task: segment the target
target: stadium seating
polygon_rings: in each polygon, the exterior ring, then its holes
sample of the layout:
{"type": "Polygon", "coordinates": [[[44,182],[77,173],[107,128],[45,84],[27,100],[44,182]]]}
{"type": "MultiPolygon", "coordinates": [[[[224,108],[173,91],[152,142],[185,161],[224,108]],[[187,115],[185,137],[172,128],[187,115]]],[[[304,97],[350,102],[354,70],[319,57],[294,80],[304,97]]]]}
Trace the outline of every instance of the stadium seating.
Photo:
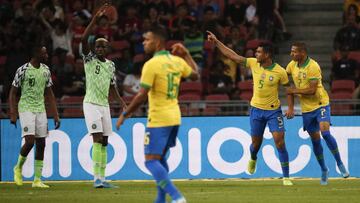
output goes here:
{"type": "Polygon", "coordinates": [[[110,46],[111,46],[113,50],[118,51],[120,51],[124,49],[130,48],[130,43],[129,45],[128,41],[124,40],[117,40],[119,41],[114,41],[110,42],[110,46]]]}
{"type": "Polygon", "coordinates": [[[239,94],[240,99],[245,100],[246,100],[250,101],[253,95],[253,81],[251,80],[247,80],[245,81],[241,81],[237,83],[237,86],[240,92],[240,96],[239,94]]]}
{"type": "Polygon", "coordinates": [[[351,59],[356,60],[359,64],[360,62],[360,51],[353,51],[349,52],[348,58],[351,59]]]}
{"type": "Polygon", "coordinates": [[[339,93],[337,92],[344,93],[353,93],[353,92],[355,89],[355,82],[352,80],[333,80],[331,86],[331,92],[334,93],[339,93]]]}
{"type": "Polygon", "coordinates": [[[205,98],[206,101],[225,101],[229,100],[229,96],[226,94],[209,94],[211,95],[207,95],[205,98]]]}
{"type": "Polygon", "coordinates": [[[195,94],[189,93],[191,94],[187,94],[181,95],[179,97],[179,101],[197,101],[201,100],[201,96],[197,94],[195,94]]]}
{"type": "MultiPolygon", "coordinates": [[[[348,115],[352,113],[352,106],[351,104],[347,104],[343,102],[341,103],[334,102],[330,102],[331,106],[331,110],[332,114],[337,115],[348,115]]],[[[335,93],[331,93],[330,96],[331,101],[336,100],[343,100],[352,99],[352,94],[348,92],[337,92],[335,93]]]]}
{"type": "Polygon", "coordinates": [[[187,94],[203,95],[202,94],[202,84],[199,82],[183,82],[182,84],[181,82],[180,89],[180,95],[187,94]]]}

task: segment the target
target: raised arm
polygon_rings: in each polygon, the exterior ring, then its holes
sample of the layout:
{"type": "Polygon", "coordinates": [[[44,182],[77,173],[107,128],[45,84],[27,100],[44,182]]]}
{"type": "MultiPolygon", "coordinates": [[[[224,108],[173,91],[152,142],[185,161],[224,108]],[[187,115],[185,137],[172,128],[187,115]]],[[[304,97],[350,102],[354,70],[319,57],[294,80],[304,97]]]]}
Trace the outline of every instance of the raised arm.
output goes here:
{"type": "Polygon", "coordinates": [[[220,41],[219,41],[213,33],[209,31],[207,31],[208,37],[207,36],[208,40],[209,41],[216,45],[216,46],[220,51],[221,53],[230,59],[236,62],[237,63],[244,63],[246,59],[245,57],[239,55],[234,51],[226,46],[220,41]]]}
{"type": "Polygon", "coordinates": [[[192,69],[193,70],[189,78],[194,81],[199,79],[200,76],[198,71],[198,67],[196,63],[193,59],[188,50],[180,43],[176,43],[171,47],[172,51],[171,50],[172,54],[178,55],[184,59],[185,61],[192,69]]]}
{"type": "Polygon", "coordinates": [[[103,15],[104,15],[105,12],[107,7],[108,7],[108,4],[104,4],[97,12],[93,17],[91,21],[87,27],[86,28],[82,36],[82,51],[84,55],[87,55],[90,51],[89,45],[88,42],[88,38],[91,33],[92,32],[94,27],[96,23],[97,18],[103,15]]]}

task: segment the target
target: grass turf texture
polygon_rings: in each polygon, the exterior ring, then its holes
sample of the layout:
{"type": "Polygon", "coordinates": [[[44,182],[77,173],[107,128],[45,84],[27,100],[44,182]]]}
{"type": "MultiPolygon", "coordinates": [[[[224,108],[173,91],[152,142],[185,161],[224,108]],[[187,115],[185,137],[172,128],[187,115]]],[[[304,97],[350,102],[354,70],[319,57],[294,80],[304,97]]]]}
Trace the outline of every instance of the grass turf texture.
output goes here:
{"type": "MultiPolygon", "coordinates": [[[[175,181],[175,185],[180,189],[190,203],[212,202],[215,203],[223,202],[227,203],[234,202],[264,202],[268,203],[273,202],[291,203],[300,202],[340,202],[347,203],[360,201],[360,179],[329,179],[329,185],[325,186],[321,186],[318,179],[309,179],[311,180],[297,179],[293,180],[295,186],[282,186],[282,179],[263,180],[261,179],[252,180],[230,179],[228,180],[205,180],[175,181]]],[[[4,203],[17,202],[63,202],[67,203],[72,202],[84,202],[88,203],[93,202],[104,202],[108,203],[113,202],[151,202],[155,199],[156,191],[154,182],[148,181],[112,181],[113,184],[120,187],[116,189],[96,189],[92,188],[92,182],[74,182],[50,181],[45,183],[52,187],[48,189],[35,189],[31,188],[31,182],[25,182],[23,186],[19,187],[12,183],[0,183],[0,202],[4,203]]]]}

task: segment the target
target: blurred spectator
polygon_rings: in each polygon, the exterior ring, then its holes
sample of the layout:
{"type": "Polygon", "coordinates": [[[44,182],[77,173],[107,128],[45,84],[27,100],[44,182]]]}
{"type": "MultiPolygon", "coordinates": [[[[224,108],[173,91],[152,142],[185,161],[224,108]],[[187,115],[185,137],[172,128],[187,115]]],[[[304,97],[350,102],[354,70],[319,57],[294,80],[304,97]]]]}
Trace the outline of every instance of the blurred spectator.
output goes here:
{"type": "Polygon", "coordinates": [[[116,25],[118,21],[118,13],[116,8],[111,2],[113,1],[109,0],[95,0],[95,7],[92,13],[95,14],[98,10],[100,7],[106,3],[108,3],[108,7],[106,8],[106,12],[104,12],[107,17],[107,18],[109,21],[110,25],[116,25]]]}
{"type": "Polygon", "coordinates": [[[75,0],[72,4],[73,16],[79,17],[85,23],[86,23],[90,20],[92,16],[90,12],[86,9],[85,9],[84,5],[81,0],[75,0]]]}
{"type": "Polygon", "coordinates": [[[98,17],[98,25],[95,30],[94,34],[97,36],[101,36],[108,40],[109,42],[112,41],[113,41],[113,37],[114,31],[110,25],[110,22],[107,16],[106,15],[102,15],[99,19],[98,17]]]}
{"type": "Polygon", "coordinates": [[[331,76],[332,80],[344,79],[353,80],[356,82],[359,77],[359,72],[358,65],[357,61],[348,58],[348,56],[349,52],[348,47],[341,47],[340,52],[341,56],[340,60],[336,61],[332,69],[331,76]]]}
{"type": "Polygon", "coordinates": [[[341,46],[349,47],[349,51],[359,50],[360,46],[360,30],[357,24],[353,15],[348,15],[347,18],[347,22],[345,26],[339,30],[337,32],[334,41],[334,49],[338,51],[341,46]]]}
{"type": "Polygon", "coordinates": [[[183,3],[182,3],[178,5],[176,9],[176,13],[170,21],[169,24],[170,34],[170,38],[174,40],[183,40],[184,38],[184,25],[187,24],[183,22],[187,21],[192,20],[192,18],[189,14],[188,12],[188,8],[187,4],[183,3]]]}
{"type": "Polygon", "coordinates": [[[223,31],[223,27],[220,22],[220,21],[215,13],[214,8],[211,6],[208,6],[204,7],[204,12],[202,25],[202,30],[205,34],[206,31],[210,31],[216,35],[220,39],[224,39],[225,35],[225,34],[223,31]]]}
{"type": "Polygon", "coordinates": [[[228,37],[227,37],[225,41],[229,43],[226,44],[231,44],[232,49],[238,54],[240,55],[244,55],[246,43],[246,38],[243,37],[245,36],[241,36],[240,32],[240,28],[237,26],[232,26],[230,29],[230,33],[228,37]]]}
{"type": "Polygon", "coordinates": [[[351,4],[348,8],[346,12],[344,12],[344,16],[343,20],[345,25],[346,21],[346,16],[354,16],[356,23],[359,23],[360,21],[360,16],[359,16],[360,14],[357,6],[353,4],[351,4]]]}
{"type": "Polygon", "coordinates": [[[47,28],[50,32],[50,34],[52,42],[52,48],[54,53],[57,49],[63,49],[66,53],[66,55],[73,56],[72,46],[71,43],[72,39],[69,31],[65,23],[58,19],[53,22],[53,26],[51,26],[47,20],[46,20],[42,14],[40,14],[43,23],[47,28]]]}
{"type": "Polygon", "coordinates": [[[217,60],[219,61],[215,61],[211,69],[209,80],[210,85],[212,86],[211,91],[210,93],[215,94],[227,94],[230,96],[232,89],[233,85],[231,77],[225,74],[225,71],[227,71],[229,67],[222,62],[223,61],[217,60]]]}
{"type": "Polygon", "coordinates": [[[184,32],[185,30],[184,43],[185,47],[188,49],[192,57],[197,64],[201,70],[204,66],[203,54],[204,50],[204,37],[202,32],[201,32],[197,23],[195,20],[187,20],[185,24],[186,24],[184,32]]]}
{"type": "Polygon", "coordinates": [[[141,30],[141,25],[142,23],[140,19],[137,15],[138,13],[134,4],[129,4],[126,9],[126,16],[120,20],[119,28],[118,30],[118,34],[121,39],[127,39],[133,34],[131,33],[138,31],[140,28],[141,30]]]}
{"type": "Polygon", "coordinates": [[[205,0],[203,4],[204,4],[204,7],[210,6],[209,7],[213,8],[214,14],[218,17],[220,16],[222,11],[221,12],[220,5],[218,3],[213,0],[205,0]]]}
{"type": "Polygon", "coordinates": [[[234,0],[226,9],[226,13],[225,11],[226,17],[226,21],[229,26],[237,26],[245,23],[245,16],[246,10],[248,6],[247,4],[247,0],[234,0]]]}
{"type": "Polygon", "coordinates": [[[83,60],[81,59],[77,59],[75,63],[75,64],[73,72],[69,74],[63,79],[62,92],[64,96],[83,96],[85,93],[85,86],[86,82],[85,78],[83,60]]]}
{"type": "Polygon", "coordinates": [[[81,42],[82,36],[83,32],[84,33],[86,26],[85,28],[85,23],[86,19],[83,18],[78,15],[74,15],[72,19],[72,21],[70,25],[70,34],[72,38],[71,40],[73,53],[75,57],[76,58],[80,57],[79,54],[79,46],[81,42]]]}
{"type": "Polygon", "coordinates": [[[258,24],[258,17],[256,14],[256,0],[248,0],[248,7],[247,7],[245,16],[246,18],[246,26],[248,29],[248,37],[251,39],[257,38],[256,33],[257,28],[258,24]]]}
{"type": "Polygon", "coordinates": [[[172,14],[174,10],[173,5],[169,5],[171,4],[167,3],[172,1],[162,0],[149,0],[148,7],[153,7],[157,9],[159,18],[159,22],[162,24],[163,23],[167,23],[164,25],[168,25],[169,20],[170,21],[172,14]]]}
{"type": "Polygon", "coordinates": [[[203,14],[203,7],[201,3],[197,0],[188,0],[189,15],[191,16],[198,21],[202,20],[203,14]]]}
{"type": "Polygon", "coordinates": [[[59,19],[64,22],[64,13],[63,6],[61,4],[59,0],[52,0],[53,5],[55,10],[54,17],[57,19],[59,19]]]}
{"type": "Polygon", "coordinates": [[[126,76],[123,83],[123,90],[124,96],[134,96],[139,92],[140,88],[140,80],[143,63],[135,63],[133,69],[130,74],[126,75],[126,76]]]}
{"type": "Polygon", "coordinates": [[[150,29],[152,25],[150,19],[151,18],[144,18],[143,21],[142,25],[142,29],[137,31],[133,33],[130,40],[134,48],[134,55],[144,53],[144,50],[142,42],[143,42],[143,35],[146,31],[150,29]]]}
{"type": "MultiPolygon", "coordinates": [[[[360,11],[360,0],[345,0],[344,5],[344,12],[346,17],[348,15],[349,7],[354,6],[355,6],[357,11],[360,11]]],[[[358,14],[359,16],[359,13],[358,14]]]]}

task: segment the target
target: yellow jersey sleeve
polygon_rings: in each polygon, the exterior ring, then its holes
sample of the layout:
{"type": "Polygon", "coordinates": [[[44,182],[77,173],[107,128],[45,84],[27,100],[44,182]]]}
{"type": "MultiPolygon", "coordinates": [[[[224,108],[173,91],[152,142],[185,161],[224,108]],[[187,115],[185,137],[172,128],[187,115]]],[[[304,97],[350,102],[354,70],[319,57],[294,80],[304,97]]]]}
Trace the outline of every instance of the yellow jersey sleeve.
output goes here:
{"type": "Polygon", "coordinates": [[[290,75],[292,74],[294,63],[292,60],[287,66],[286,69],[287,74],[290,75]]]}
{"type": "Polygon", "coordinates": [[[308,78],[310,81],[313,80],[320,80],[321,78],[321,70],[318,64],[316,63],[312,63],[308,70],[308,78]]]}
{"type": "Polygon", "coordinates": [[[280,84],[285,85],[289,83],[289,81],[287,71],[285,71],[281,66],[281,69],[284,70],[280,72],[280,84]]]}
{"type": "Polygon", "coordinates": [[[250,69],[256,66],[257,64],[257,59],[255,58],[246,58],[245,62],[245,66],[246,68],[250,68],[250,69]]]}
{"type": "Polygon", "coordinates": [[[144,64],[142,71],[140,82],[141,87],[148,89],[150,89],[153,85],[155,77],[155,68],[152,68],[151,65],[151,61],[148,61],[148,62],[144,64]]]}

